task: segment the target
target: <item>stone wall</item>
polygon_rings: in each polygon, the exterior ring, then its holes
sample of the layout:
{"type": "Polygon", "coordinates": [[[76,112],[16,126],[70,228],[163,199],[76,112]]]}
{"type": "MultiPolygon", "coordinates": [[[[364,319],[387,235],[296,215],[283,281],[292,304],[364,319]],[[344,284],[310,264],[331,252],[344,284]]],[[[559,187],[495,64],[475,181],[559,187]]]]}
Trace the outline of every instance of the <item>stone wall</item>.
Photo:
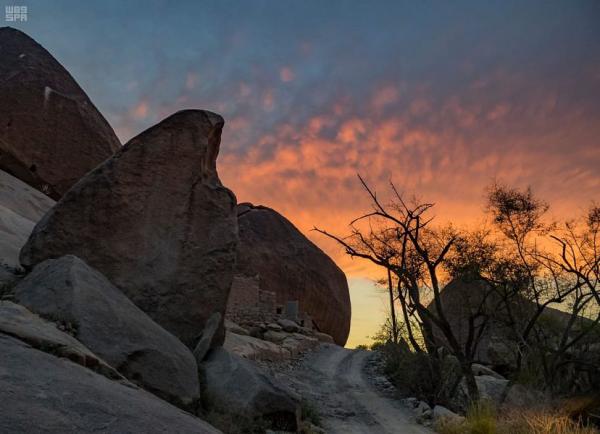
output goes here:
{"type": "Polygon", "coordinates": [[[298,301],[292,300],[283,305],[277,303],[277,294],[272,291],[268,291],[260,289],[259,280],[259,276],[250,277],[242,275],[235,275],[233,281],[228,301],[225,318],[240,325],[245,325],[275,322],[281,318],[291,319],[300,325],[309,329],[313,329],[313,321],[310,315],[306,312],[301,310],[298,301]]]}
{"type": "Polygon", "coordinates": [[[270,322],[275,320],[279,317],[278,310],[282,308],[276,305],[276,295],[274,292],[261,290],[259,287],[259,276],[251,277],[239,275],[234,275],[227,306],[226,315],[227,319],[239,324],[244,324],[262,322],[270,322]]]}

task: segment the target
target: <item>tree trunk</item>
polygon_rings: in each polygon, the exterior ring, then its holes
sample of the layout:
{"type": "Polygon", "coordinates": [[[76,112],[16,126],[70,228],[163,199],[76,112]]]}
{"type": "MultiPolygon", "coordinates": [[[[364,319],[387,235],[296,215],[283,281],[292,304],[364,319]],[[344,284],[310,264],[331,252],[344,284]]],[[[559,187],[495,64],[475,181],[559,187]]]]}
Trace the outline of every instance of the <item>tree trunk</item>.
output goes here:
{"type": "Polygon", "coordinates": [[[394,343],[398,343],[398,330],[396,317],[395,310],[395,306],[393,290],[392,279],[390,271],[388,267],[387,271],[388,283],[390,302],[390,311],[392,327],[392,334],[394,343]]]}
{"type": "Polygon", "coordinates": [[[479,399],[479,393],[475,379],[471,367],[471,363],[461,360],[461,366],[463,375],[465,379],[466,384],[470,403],[476,403],[479,399]]]}

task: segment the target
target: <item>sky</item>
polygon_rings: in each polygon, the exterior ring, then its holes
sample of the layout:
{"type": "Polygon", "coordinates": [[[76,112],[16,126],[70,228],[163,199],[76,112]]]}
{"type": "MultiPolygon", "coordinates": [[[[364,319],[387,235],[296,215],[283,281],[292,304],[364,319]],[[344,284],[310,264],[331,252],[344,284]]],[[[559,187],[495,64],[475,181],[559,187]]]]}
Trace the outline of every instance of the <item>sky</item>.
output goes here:
{"type": "Polygon", "coordinates": [[[358,260],[348,259],[338,247],[311,230],[315,225],[338,234],[347,234],[349,221],[370,207],[355,175],[359,173],[382,192],[391,180],[404,192],[435,203],[437,219],[467,226],[483,221],[484,189],[495,179],[519,187],[529,186],[552,205],[551,214],[560,218],[574,216],[594,201],[600,204],[600,1],[527,1],[371,1],[349,0],[87,1],[19,0],[18,4],[28,6],[28,22],[10,24],[25,31],[51,52],[72,74],[113,127],[123,143],[177,110],[196,107],[221,113],[226,121],[217,168],[223,183],[235,192],[239,201],[267,205],[286,215],[301,231],[334,258],[349,278],[353,315],[349,346],[368,342],[383,320],[386,296],[373,286],[378,273],[358,260]]]}

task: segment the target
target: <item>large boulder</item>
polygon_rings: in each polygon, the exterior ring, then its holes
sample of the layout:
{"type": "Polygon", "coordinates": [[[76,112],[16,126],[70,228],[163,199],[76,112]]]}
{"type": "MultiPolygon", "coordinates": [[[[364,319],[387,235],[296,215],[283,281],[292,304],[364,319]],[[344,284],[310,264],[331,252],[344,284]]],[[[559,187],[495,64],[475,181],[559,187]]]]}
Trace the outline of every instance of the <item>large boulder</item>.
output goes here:
{"type": "MultiPolygon", "coordinates": [[[[520,296],[516,296],[511,302],[511,310],[509,314],[499,294],[485,281],[481,279],[468,277],[452,279],[441,291],[440,298],[443,307],[444,313],[459,344],[464,347],[468,341],[469,337],[470,320],[478,311],[488,318],[485,323],[481,314],[474,321],[474,333],[478,336],[478,343],[474,356],[474,361],[481,364],[490,365],[495,369],[502,371],[510,371],[515,365],[520,341],[509,324],[514,320],[518,324],[516,328],[522,330],[535,313],[536,307],[534,303],[520,296]]],[[[570,318],[570,314],[547,306],[535,326],[549,336],[560,336],[570,318]]],[[[449,347],[446,338],[440,329],[434,325],[433,331],[438,343],[443,346],[449,347]]],[[[431,311],[436,312],[435,304],[432,300],[428,307],[431,311]]],[[[580,317],[581,324],[591,324],[590,320],[580,317]]]]}
{"type": "Polygon", "coordinates": [[[0,333],[0,401],[2,405],[2,415],[0,419],[0,432],[18,434],[33,433],[64,434],[87,433],[143,433],[152,434],[177,433],[181,434],[196,433],[200,434],[220,432],[203,421],[134,386],[112,381],[70,361],[33,348],[24,342],[0,333]]]}
{"type": "Polygon", "coordinates": [[[199,383],[196,363],[191,351],[175,337],[155,323],[102,275],[75,256],[66,256],[59,259],[45,261],[37,265],[33,271],[14,288],[14,297],[16,301],[41,316],[61,322],[67,329],[72,330],[78,340],[132,381],[161,397],[183,406],[193,405],[199,398],[199,383]]]}
{"type": "Polygon", "coordinates": [[[299,401],[272,378],[264,373],[260,367],[221,348],[211,351],[202,366],[205,383],[205,401],[217,411],[224,412],[252,419],[261,418],[270,422],[271,428],[289,431],[296,431],[300,413],[299,401]]]}
{"type": "Polygon", "coordinates": [[[328,256],[307,238],[287,219],[275,211],[266,207],[243,204],[238,207],[239,236],[240,240],[237,257],[236,274],[247,276],[259,276],[260,290],[274,292],[280,305],[285,305],[289,301],[299,301],[299,311],[308,313],[319,331],[331,335],[338,345],[344,345],[348,338],[351,315],[351,307],[346,276],[328,256]]]}
{"type": "Polygon", "coordinates": [[[85,174],[111,155],[120,147],[120,143],[111,127],[69,73],[41,46],[21,31],[4,26],[0,31],[0,115],[3,124],[0,130],[0,169],[8,172],[30,185],[56,199],[60,197],[85,174]]]}
{"type": "Polygon", "coordinates": [[[50,208],[54,205],[55,201],[16,178],[0,169],[0,265],[6,265],[13,268],[19,266],[19,251],[26,242],[35,225],[50,208]]]}
{"type": "MultiPolygon", "coordinates": [[[[224,120],[218,114],[199,110],[185,110],[171,116],[132,139],[118,152],[84,177],[52,208],[36,226],[20,256],[22,265],[29,268],[46,259],[71,254],[79,257],[102,273],[153,319],[193,349],[208,318],[215,312],[224,313],[233,275],[237,241],[236,199],[232,192],[222,186],[217,174],[216,162],[224,120]]],[[[222,322],[211,346],[219,345],[224,338],[222,322]]]]}

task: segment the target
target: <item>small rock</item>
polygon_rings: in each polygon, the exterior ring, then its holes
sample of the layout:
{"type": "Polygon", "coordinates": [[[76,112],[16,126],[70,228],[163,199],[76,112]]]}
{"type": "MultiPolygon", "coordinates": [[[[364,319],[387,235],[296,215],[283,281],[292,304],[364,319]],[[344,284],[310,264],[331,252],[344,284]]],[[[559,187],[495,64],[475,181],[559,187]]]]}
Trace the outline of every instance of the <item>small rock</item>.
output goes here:
{"type": "Polygon", "coordinates": [[[430,406],[425,402],[420,400],[414,410],[417,422],[422,423],[426,420],[431,419],[432,415],[432,410],[430,406]]]}
{"type": "Polygon", "coordinates": [[[263,333],[261,327],[253,326],[255,327],[250,327],[248,330],[248,336],[250,336],[259,339],[263,339],[263,333]]]}
{"type": "Polygon", "coordinates": [[[231,321],[227,320],[225,320],[225,327],[227,331],[240,335],[249,335],[249,331],[243,327],[231,321]]]}
{"type": "Polygon", "coordinates": [[[279,324],[275,323],[270,323],[266,325],[266,329],[276,331],[282,331],[283,329],[279,324]]]}
{"type": "Polygon", "coordinates": [[[279,318],[278,323],[285,331],[290,333],[294,333],[299,331],[299,325],[293,321],[286,319],[280,319],[279,318]]]}
{"type": "Polygon", "coordinates": [[[509,381],[505,379],[499,379],[492,376],[484,375],[475,377],[481,400],[486,400],[498,406],[502,401],[509,381]]]}
{"type": "Polygon", "coordinates": [[[435,424],[439,423],[443,421],[447,420],[458,423],[463,421],[465,418],[440,405],[436,405],[433,410],[432,417],[435,424]]]}
{"type": "Polygon", "coordinates": [[[333,337],[327,334],[319,332],[315,332],[314,335],[320,342],[329,343],[333,344],[334,342],[333,337]]]}
{"type": "Polygon", "coordinates": [[[416,398],[405,398],[402,400],[402,404],[411,409],[415,408],[419,403],[419,400],[416,398]]]}
{"type": "Polygon", "coordinates": [[[491,376],[498,379],[505,380],[505,377],[497,373],[490,368],[487,367],[483,365],[474,363],[471,367],[472,372],[476,376],[491,376]]]}
{"type": "Polygon", "coordinates": [[[263,336],[263,339],[274,343],[280,343],[284,341],[289,335],[286,333],[270,330],[266,332],[265,332],[263,336]]]}

